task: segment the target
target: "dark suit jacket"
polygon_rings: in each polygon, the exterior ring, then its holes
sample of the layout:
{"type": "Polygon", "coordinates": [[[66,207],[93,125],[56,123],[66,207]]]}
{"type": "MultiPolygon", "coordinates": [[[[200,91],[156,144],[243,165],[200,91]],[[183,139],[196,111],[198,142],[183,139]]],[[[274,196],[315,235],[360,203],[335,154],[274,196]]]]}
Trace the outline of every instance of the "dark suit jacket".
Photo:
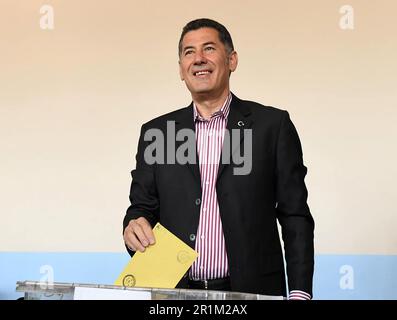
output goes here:
{"type": "MultiPolygon", "coordinates": [[[[277,218],[281,226],[284,244],[289,290],[302,290],[312,295],[312,282],[314,262],[313,236],[314,222],[307,204],[307,191],[304,180],[307,170],[303,163],[301,146],[298,135],[286,111],[248,101],[241,100],[233,95],[228,118],[227,129],[252,129],[252,169],[249,175],[233,175],[233,169],[237,164],[220,164],[217,179],[216,187],[229,264],[232,291],[248,292],[272,295],[286,295],[286,285],[283,258],[277,223],[277,218]]],[[[194,164],[161,164],[147,165],[143,159],[144,148],[152,142],[144,142],[143,136],[147,129],[156,128],[166,133],[167,121],[175,121],[177,130],[184,128],[195,129],[193,114],[193,104],[189,106],[162,116],[150,121],[142,126],[136,159],[136,169],[132,171],[132,182],[130,194],[131,205],[128,209],[123,223],[125,229],[130,220],[143,216],[153,225],[158,221],[178,237],[194,249],[195,243],[193,239],[198,227],[200,210],[201,186],[198,161],[194,164]]],[[[186,275],[177,286],[186,287],[187,281],[186,275]]],[[[176,142],[176,148],[183,142],[176,142]]]]}

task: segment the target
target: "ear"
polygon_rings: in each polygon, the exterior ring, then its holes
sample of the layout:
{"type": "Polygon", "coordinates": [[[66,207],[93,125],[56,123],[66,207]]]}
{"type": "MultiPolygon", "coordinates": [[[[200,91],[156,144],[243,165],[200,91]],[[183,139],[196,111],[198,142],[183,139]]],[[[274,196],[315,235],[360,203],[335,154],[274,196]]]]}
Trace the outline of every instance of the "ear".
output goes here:
{"type": "Polygon", "coordinates": [[[180,78],[183,82],[184,80],[182,69],[180,59],[178,62],[179,68],[179,72],[180,78]]]}
{"type": "Polygon", "coordinates": [[[236,51],[233,51],[229,56],[229,68],[230,72],[234,72],[236,70],[238,63],[238,55],[236,51]]]}

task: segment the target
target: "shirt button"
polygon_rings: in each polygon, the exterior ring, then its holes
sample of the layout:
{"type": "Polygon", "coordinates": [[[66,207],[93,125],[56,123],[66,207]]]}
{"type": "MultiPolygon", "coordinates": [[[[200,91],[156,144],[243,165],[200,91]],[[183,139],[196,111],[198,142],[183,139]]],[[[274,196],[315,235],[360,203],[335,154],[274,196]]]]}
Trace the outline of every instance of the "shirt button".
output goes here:
{"type": "Polygon", "coordinates": [[[203,208],[203,212],[206,212],[207,209],[205,208],[203,208]]]}
{"type": "Polygon", "coordinates": [[[189,238],[191,241],[195,241],[196,237],[195,234],[190,234],[189,238]]]}
{"type": "Polygon", "coordinates": [[[208,181],[206,181],[206,185],[209,185],[210,182],[208,181]]]}
{"type": "Polygon", "coordinates": [[[201,204],[201,199],[199,198],[198,197],[195,201],[195,203],[197,206],[201,204]]]}

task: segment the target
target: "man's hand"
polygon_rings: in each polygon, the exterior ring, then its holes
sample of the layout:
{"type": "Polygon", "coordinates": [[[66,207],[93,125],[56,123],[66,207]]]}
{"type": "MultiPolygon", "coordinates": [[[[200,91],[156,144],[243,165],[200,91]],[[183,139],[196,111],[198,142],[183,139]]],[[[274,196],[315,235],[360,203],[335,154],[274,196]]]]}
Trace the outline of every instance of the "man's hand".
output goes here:
{"type": "Polygon", "coordinates": [[[143,217],[139,217],[141,218],[131,220],[128,225],[124,231],[124,240],[128,248],[133,251],[137,251],[144,252],[146,247],[155,243],[155,238],[150,223],[143,217]]]}

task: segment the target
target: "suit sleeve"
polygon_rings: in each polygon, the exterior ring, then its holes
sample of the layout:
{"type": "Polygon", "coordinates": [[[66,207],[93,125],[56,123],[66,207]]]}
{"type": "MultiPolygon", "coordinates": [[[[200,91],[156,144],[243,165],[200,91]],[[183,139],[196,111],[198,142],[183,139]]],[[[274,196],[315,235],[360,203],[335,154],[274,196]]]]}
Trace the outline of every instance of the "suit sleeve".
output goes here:
{"type": "Polygon", "coordinates": [[[287,112],[284,110],[280,126],[277,147],[277,167],[276,171],[277,181],[277,217],[281,225],[284,244],[289,290],[301,290],[312,295],[312,282],[314,266],[314,246],[313,242],[314,234],[314,222],[307,203],[307,191],[304,180],[307,170],[303,163],[303,158],[301,144],[296,130],[287,112]]]}
{"type": "MultiPolygon", "coordinates": [[[[158,194],[155,182],[155,164],[147,164],[144,158],[145,149],[150,142],[144,141],[144,135],[146,131],[145,125],[142,125],[136,158],[136,169],[131,171],[132,180],[129,198],[131,203],[127,211],[123,221],[123,234],[130,221],[130,220],[142,217],[146,218],[153,227],[157,223],[159,215],[159,201],[158,194]]],[[[135,253],[126,247],[131,256],[135,253]]]]}

